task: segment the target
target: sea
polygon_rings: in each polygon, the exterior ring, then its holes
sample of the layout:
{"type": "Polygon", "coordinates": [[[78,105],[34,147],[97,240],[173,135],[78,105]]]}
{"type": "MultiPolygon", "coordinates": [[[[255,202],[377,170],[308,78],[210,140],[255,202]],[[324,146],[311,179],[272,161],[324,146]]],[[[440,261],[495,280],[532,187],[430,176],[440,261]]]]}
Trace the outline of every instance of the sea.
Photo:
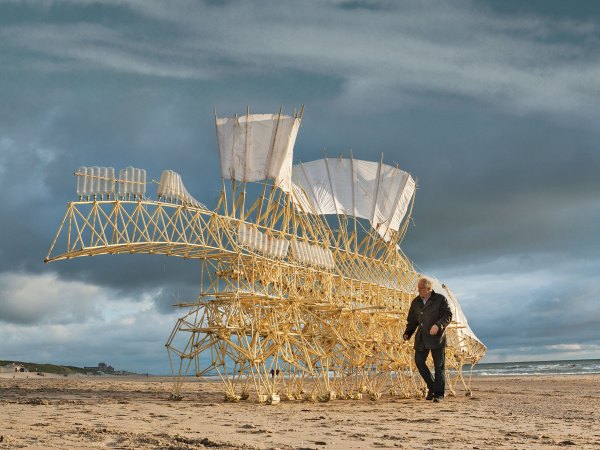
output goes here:
{"type": "MultiPolygon", "coordinates": [[[[483,363],[475,365],[472,370],[472,376],[513,376],[546,375],[577,375],[600,374],[600,359],[585,359],[583,360],[567,360],[545,361],[523,362],[483,363]]],[[[466,365],[463,369],[463,373],[468,374],[470,367],[466,365]]]]}
{"type": "MultiPolygon", "coordinates": [[[[481,363],[474,366],[472,370],[472,376],[519,376],[552,375],[577,375],[600,374],[600,359],[585,359],[581,360],[565,360],[543,361],[515,362],[491,363],[481,363]]],[[[209,379],[219,379],[217,374],[215,372],[205,375],[209,379]]],[[[463,366],[463,374],[468,375],[470,370],[470,365],[463,366]]]]}

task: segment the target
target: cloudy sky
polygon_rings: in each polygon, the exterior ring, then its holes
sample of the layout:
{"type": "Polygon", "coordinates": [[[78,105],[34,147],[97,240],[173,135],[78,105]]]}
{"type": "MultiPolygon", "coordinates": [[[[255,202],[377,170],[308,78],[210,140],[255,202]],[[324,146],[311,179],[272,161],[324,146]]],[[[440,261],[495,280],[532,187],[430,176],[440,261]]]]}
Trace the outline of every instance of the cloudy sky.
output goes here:
{"type": "Polygon", "coordinates": [[[179,314],[171,304],[193,298],[198,286],[198,264],[156,256],[106,256],[43,264],[68,202],[76,199],[74,169],[83,165],[144,167],[155,180],[164,168],[180,172],[190,193],[213,208],[221,183],[212,109],[225,116],[244,112],[248,104],[255,113],[306,108],[295,151],[296,159],[306,161],[351,150],[356,158],[396,163],[419,179],[413,222],[402,248],[422,271],[438,277],[455,291],[475,333],[490,348],[484,362],[600,357],[600,178],[600,3],[592,1],[421,1],[317,0],[297,2],[265,1],[216,1],[103,0],[25,1],[0,0],[0,247],[0,358],[83,366],[105,361],[119,369],[168,374],[169,368],[164,345],[179,314]]]}

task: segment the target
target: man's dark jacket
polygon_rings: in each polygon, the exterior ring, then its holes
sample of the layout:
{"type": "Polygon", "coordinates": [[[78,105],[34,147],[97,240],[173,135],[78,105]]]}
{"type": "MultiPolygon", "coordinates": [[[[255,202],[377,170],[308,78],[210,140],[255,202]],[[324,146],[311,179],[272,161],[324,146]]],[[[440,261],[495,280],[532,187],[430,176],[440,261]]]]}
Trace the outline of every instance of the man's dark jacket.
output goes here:
{"type": "Polygon", "coordinates": [[[425,305],[419,295],[412,301],[407,318],[407,326],[404,334],[410,338],[417,329],[414,344],[415,350],[435,349],[446,347],[446,329],[452,318],[452,312],[445,296],[436,293],[432,290],[431,295],[425,305]],[[438,325],[439,329],[437,334],[432,336],[429,332],[434,323],[438,325]]]}

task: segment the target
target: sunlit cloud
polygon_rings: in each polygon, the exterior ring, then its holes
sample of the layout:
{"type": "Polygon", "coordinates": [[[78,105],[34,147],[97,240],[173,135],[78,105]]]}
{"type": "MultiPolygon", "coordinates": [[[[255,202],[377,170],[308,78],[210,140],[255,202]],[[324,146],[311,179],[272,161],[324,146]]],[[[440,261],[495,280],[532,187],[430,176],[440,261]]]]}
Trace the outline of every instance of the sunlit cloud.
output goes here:
{"type": "MultiPolygon", "coordinates": [[[[136,315],[154,309],[154,297],[150,294],[146,294],[140,299],[123,298],[116,291],[80,281],[68,281],[60,279],[55,273],[34,274],[7,272],[0,274],[0,321],[21,324],[43,323],[55,326],[52,330],[58,335],[64,332],[67,324],[83,324],[92,322],[129,321],[134,313],[136,315]]],[[[161,294],[156,292],[157,299],[161,294]]]]}
{"type": "Polygon", "coordinates": [[[169,371],[168,361],[164,345],[176,320],[176,313],[165,314],[158,311],[149,295],[139,301],[117,296],[115,292],[81,282],[63,281],[52,274],[33,276],[13,273],[0,275],[0,324],[0,341],[2,345],[2,358],[22,361],[49,362],[75,366],[93,365],[100,361],[106,361],[122,370],[142,370],[165,374],[169,371]]]}
{"type": "Polygon", "coordinates": [[[584,349],[582,345],[578,344],[557,344],[553,345],[550,345],[546,347],[550,350],[569,351],[575,351],[582,350],[584,349]]]}

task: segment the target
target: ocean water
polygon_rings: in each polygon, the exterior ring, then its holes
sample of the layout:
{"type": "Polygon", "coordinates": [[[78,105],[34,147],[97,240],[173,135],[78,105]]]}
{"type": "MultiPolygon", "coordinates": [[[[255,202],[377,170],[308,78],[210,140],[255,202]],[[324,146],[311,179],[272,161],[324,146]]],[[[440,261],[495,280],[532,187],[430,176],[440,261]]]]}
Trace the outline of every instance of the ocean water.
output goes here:
{"type": "MultiPolygon", "coordinates": [[[[588,359],[586,360],[569,360],[547,361],[523,362],[487,363],[477,364],[472,371],[473,376],[516,376],[539,375],[573,375],[600,374],[600,359],[588,359]]],[[[464,373],[468,374],[469,366],[463,368],[464,373]]]]}
{"type": "MultiPolygon", "coordinates": [[[[544,375],[575,375],[600,374],[600,359],[588,359],[584,360],[568,360],[521,362],[483,363],[475,365],[472,371],[472,376],[511,376],[544,375]]],[[[204,376],[209,379],[219,379],[218,374],[214,371],[204,376]]],[[[469,375],[470,366],[467,365],[462,368],[465,375],[469,375]]],[[[228,372],[231,376],[231,371],[228,367],[228,372]]],[[[210,363],[205,362],[206,366],[210,363]]]]}

